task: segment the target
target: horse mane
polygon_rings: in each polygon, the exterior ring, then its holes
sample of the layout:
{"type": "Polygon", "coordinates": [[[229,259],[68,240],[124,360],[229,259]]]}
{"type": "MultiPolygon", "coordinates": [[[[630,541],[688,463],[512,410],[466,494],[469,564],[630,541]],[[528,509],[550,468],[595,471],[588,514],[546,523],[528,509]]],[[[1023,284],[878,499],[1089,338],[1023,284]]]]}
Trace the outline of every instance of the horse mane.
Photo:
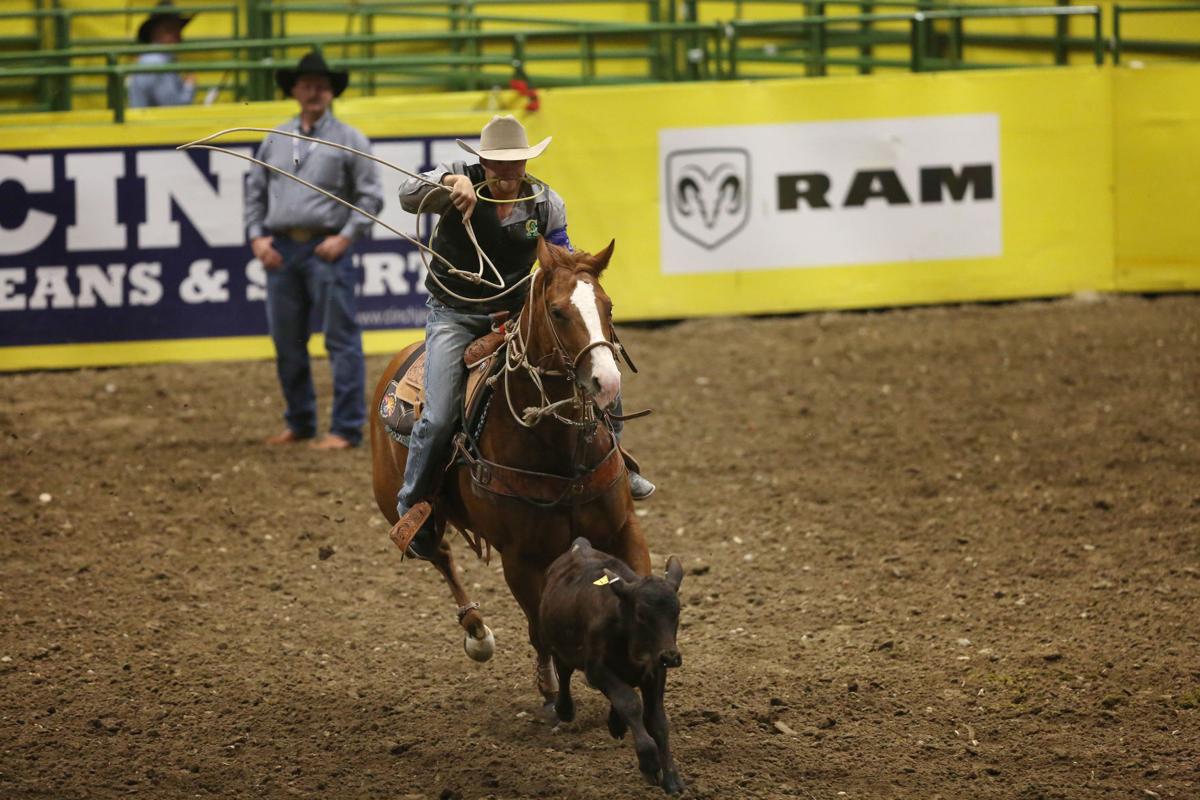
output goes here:
{"type": "Polygon", "coordinates": [[[539,236],[538,249],[538,260],[542,268],[551,271],[561,269],[577,273],[582,272],[598,278],[608,264],[616,241],[610,241],[608,246],[598,253],[594,254],[581,250],[572,251],[567,248],[549,242],[539,236]]]}

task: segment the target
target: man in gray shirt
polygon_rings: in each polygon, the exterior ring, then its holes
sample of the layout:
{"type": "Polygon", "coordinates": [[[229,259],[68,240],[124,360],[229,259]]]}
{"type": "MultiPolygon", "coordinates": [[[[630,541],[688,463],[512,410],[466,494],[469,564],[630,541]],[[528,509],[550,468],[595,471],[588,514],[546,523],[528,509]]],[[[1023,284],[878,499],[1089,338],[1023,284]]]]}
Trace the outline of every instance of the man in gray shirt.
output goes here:
{"type": "MultiPolygon", "coordinates": [[[[359,445],[365,420],[364,365],[360,331],[355,316],[355,277],[352,262],[352,243],[367,234],[372,221],[280,174],[254,164],[246,179],[245,224],[253,252],[267,271],[267,315],[276,351],[277,372],[286,405],[286,429],[266,441],[280,446],[315,437],[317,430],[316,400],[307,348],[311,313],[315,309],[324,326],[324,335],[333,373],[334,395],[330,432],[311,446],[321,449],[344,449],[359,445]]],[[[382,187],[376,163],[339,149],[284,136],[268,135],[258,150],[257,159],[294,174],[374,215],[382,208],[382,187]]],[[[330,106],[348,85],[348,73],[330,70],[318,53],[308,53],[294,70],[284,69],[275,73],[278,86],[301,105],[299,115],[278,128],[282,131],[295,132],[370,152],[370,143],[364,135],[334,117],[330,106]]]]}
{"type": "MultiPolygon", "coordinates": [[[[192,103],[196,90],[196,81],[192,75],[183,76],[175,72],[134,73],[128,81],[128,105],[133,108],[184,105],[192,103]]],[[[191,20],[192,16],[184,16],[174,11],[170,0],[162,0],[158,5],[162,10],[151,15],[140,25],[137,38],[140,44],[155,44],[167,47],[181,43],[183,29],[191,20]]],[[[142,53],[138,58],[138,64],[145,65],[171,64],[175,57],[167,52],[142,53]]]]}

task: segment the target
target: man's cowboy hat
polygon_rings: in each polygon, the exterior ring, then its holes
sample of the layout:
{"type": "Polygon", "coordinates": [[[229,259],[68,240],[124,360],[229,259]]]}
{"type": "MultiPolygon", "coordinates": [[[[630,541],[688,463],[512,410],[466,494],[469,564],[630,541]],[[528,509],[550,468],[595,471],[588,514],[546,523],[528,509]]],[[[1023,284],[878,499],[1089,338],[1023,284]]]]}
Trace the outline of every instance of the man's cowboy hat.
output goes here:
{"type": "Polygon", "coordinates": [[[462,140],[457,140],[458,145],[465,150],[483,159],[498,161],[519,161],[535,158],[541,154],[551,141],[552,137],[547,137],[533,147],[529,146],[524,127],[512,115],[494,116],[482,131],[478,151],[462,140]]]}
{"type": "Polygon", "coordinates": [[[347,87],[349,78],[347,72],[330,70],[323,58],[318,52],[314,51],[303,56],[295,69],[281,69],[275,72],[276,83],[285,95],[291,96],[295,84],[302,75],[323,75],[329,79],[334,97],[339,96],[347,87]]]}
{"type": "Polygon", "coordinates": [[[177,23],[181,29],[192,20],[194,16],[184,16],[173,10],[173,3],[169,0],[160,0],[157,6],[165,10],[155,12],[142,22],[137,31],[137,40],[144,44],[150,44],[155,26],[163,22],[171,21],[177,23]]]}

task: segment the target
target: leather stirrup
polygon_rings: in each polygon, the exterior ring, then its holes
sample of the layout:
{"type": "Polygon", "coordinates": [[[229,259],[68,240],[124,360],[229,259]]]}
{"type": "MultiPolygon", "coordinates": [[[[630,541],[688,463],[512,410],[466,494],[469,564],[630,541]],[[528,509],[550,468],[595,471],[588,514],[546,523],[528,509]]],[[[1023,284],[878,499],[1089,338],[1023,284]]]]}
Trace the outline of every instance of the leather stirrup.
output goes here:
{"type": "Polygon", "coordinates": [[[406,552],[413,539],[432,512],[432,505],[425,500],[417,503],[394,525],[389,534],[390,538],[402,552],[406,552]]]}

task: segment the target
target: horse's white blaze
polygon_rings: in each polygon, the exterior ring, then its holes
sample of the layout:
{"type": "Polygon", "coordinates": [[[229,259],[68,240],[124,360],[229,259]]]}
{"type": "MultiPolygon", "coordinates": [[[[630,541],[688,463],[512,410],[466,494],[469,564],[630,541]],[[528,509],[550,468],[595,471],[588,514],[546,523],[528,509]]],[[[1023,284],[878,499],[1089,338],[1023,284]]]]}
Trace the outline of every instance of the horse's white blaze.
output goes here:
{"type": "MultiPolygon", "coordinates": [[[[615,400],[620,390],[621,377],[612,350],[607,347],[595,347],[589,353],[590,376],[599,383],[599,390],[593,398],[601,408],[608,408],[615,400]]],[[[607,340],[604,334],[594,287],[591,283],[579,280],[571,296],[571,301],[579,311],[589,335],[589,343],[607,340]]]]}

